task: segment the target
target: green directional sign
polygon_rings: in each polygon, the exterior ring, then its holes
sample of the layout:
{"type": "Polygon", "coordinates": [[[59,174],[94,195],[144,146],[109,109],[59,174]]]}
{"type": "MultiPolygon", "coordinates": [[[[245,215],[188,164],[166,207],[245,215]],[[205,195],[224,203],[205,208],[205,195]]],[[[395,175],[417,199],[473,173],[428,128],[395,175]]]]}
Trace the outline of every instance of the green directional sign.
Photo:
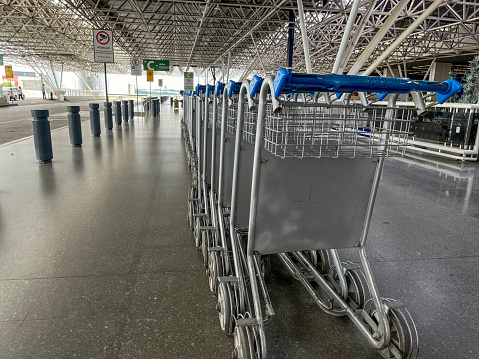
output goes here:
{"type": "Polygon", "coordinates": [[[169,71],[170,69],[170,64],[168,60],[155,60],[145,59],[144,58],[143,63],[144,70],[163,71],[169,71]]]}
{"type": "Polygon", "coordinates": [[[0,66],[4,65],[3,64],[3,54],[0,54],[0,66]]]}
{"type": "Polygon", "coordinates": [[[184,72],[184,91],[193,90],[194,86],[194,73],[192,72],[184,72]]]}

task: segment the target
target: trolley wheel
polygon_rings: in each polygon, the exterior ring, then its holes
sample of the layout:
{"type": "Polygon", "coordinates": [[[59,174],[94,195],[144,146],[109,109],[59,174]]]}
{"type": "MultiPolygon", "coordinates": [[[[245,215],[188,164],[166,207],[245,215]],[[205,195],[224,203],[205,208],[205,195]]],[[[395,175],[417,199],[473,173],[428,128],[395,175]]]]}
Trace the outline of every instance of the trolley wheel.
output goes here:
{"type": "Polygon", "coordinates": [[[202,219],[199,217],[198,216],[195,220],[195,224],[193,230],[195,240],[195,244],[198,249],[200,249],[202,237],[200,228],[202,224],[202,219]]]}
{"type": "Polygon", "coordinates": [[[216,294],[218,291],[218,278],[223,275],[222,274],[221,266],[221,260],[218,255],[218,251],[213,251],[209,252],[208,270],[209,278],[209,286],[211,291],[216,294]]]}
{"type": "Polygon", "coordinates": [[[229,335],[233,335],[233,310],[234,306],[232,302],[234,296],[228,283],[220,282],[218,289],[218,300],[217,307],[221,329],[225,334],[229,335]]]}
{"type": "Polygon", "coordinates": [[[254,335],[252,331],[249,327],[243,326],[236,326],[234,332],[234,349],[232,355],[233,359],[255,359],[256,357],[254,350],[254,335]]]}
{"type": "MultiPolygon", "coordinates": [[[[360,269],[353,269],[346,272],[346,278],[350,277],[351,283],[353,285],[356,287],[355,294],[354,293],[355,298],[351,297],[351,293],[349,293],[349,297],[353,300],[358,307],[358,309],[363,309],[367,299],[369,295],[369,288],[367,291],[366,288],[368,288],[366,280],[363,273],[360,269]]],[[[349,288],[349,282],[348,285],[349,288]]]]}
{"type": "Polygon", "coordinates": [[[261,272],[263,276],[265,282],[269,282],[271,280],[272,274],[271,263],[270,259],[270,255],[263,255],[265,256],[261,256],[260,266],[261,272]]]}
{"type": "Polygon", "coordinates": [[[203,258],[203,260],[206,267],[208,267],[209,258],[208,253],[208,249],[210,246],[210,232],[209,230],[205,230],[201,232],[201,244],[200,242],[203,258]]]}
{"type": "Polygon", "coordinates": [[[190,201],[188,201],[188,207],[187,220],[188,224],[192,230],[194,226],[194,218],[193,214],[194,210],[194,206],[192,202],[190,201]]]}
{"type": "MultiPolygon", "coordinates": [[[[388,313],[388,318],[390,329],[390,343],[386,348],[377,350],[383,358],[389,359],[398,358],[405,359],[410,357],[413,349],[413,341],[410,328],[402,313],[397,308],[391,308],[388,313]]],[[[372,308],[370,315],[373,320],[378,324],[378,314],[376,310],[372,308]]],[[[374,329],[370,327],[370,330],[373,334],[374,329]]]]}
{"type": "MultiPolygon", "coordinates": [[[[353,269],[345,272],[345,276],[348,289],[348,299],[354,302],[358,309],[363,308],[366,302],[366,294],[363,279],[362,281],[362,276],[358,269],[353,269]]],[[[336,272],[336,268],[334,266],[331,270],[331,276],[339,285],[339,278],[336,272]]]]}
{"type": "Polygon", "coordinates": [[[227,250],[223,252],[222,251],[220,257],[220,261],[222,265],[223,275],[225,276],[229,276],[231,273],[230,263],[227,259],[226,256],[228,256],[227,250]]]}
{"type": "MultiPolygon", "coordinates": [[[[188,201],[188,209],[187,220],[190,227],[191,228],[193,229],[195,222],[194,220],[195,206],[193,201],[188,201]]],[[[192,186],[190,186],[189,193],[189,198],[193,199],[194,198],[196,197],[196,188],[192,186]]]]}

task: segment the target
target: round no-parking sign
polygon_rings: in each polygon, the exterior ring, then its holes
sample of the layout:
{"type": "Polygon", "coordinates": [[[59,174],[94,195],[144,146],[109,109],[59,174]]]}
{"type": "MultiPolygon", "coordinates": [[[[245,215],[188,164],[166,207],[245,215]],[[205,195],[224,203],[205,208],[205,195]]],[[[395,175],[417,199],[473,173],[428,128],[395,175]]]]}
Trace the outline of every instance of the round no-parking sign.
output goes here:
{"type": "Polygon", "coordinates": [[[130,65],[131,63],[131,75],[136,76],[141,76],[142,74],[142,62],[141,58],[131,58],[130,65]]]}
{"type": "Polygon", "coordinates": [[[97,42],[101,45],[107,45],[110,41],[110,37],[108,33],[104,31],[98,31],[96,35],[97,42]]]}

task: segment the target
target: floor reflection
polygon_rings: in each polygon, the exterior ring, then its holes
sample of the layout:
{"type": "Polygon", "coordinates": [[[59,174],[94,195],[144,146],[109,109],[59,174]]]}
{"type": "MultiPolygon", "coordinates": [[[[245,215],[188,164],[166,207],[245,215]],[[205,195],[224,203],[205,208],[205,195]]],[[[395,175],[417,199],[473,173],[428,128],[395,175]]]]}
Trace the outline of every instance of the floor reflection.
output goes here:
{"type": "Polygon", "coordinates": [[[40,188],[42,193],[45,197],[49,197],[54,194],[57,188],[57,183],[54,168],[54,162],[50,163],[44,164],[39,165],[39,178],[40,188]]]}
{"type": "Polygon", "coordinates": [[[390,159],[386,161],[383,179],[400,187],[408,192],[423,198],[428,199],[445,207],[450,208],[474,218],[479,218],[479,183],[478,168],[477,164],[467,163],[461,163],[427,157],[417,156],[409,156],[407,157],[390,159]]]}

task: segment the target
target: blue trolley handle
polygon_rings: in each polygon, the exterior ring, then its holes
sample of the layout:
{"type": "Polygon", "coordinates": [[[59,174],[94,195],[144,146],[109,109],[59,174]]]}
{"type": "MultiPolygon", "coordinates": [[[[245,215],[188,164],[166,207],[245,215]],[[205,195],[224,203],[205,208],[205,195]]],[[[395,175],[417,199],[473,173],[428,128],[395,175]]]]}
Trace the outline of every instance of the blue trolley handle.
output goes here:
{"type": "Polygon", "coordinates": [[[218,97],[222,95],[223,95],[224,88],[225,84],[219,81],[217,81],[215,89],[215,96],[218,97]]]}
{"type": "Polygon", "coordinates": [[[214,86],[209,84],[206,87],[206,97],[209,98],[210,98],[210,94],[211,96],[214,92],[214,86]]]}
{"type": "Polygon", "coordinates": [[[462,85],[457,81],[453,80],[447,80],[443,82],[420,81],[416,81],[405,78],[373,77],[369,76],[362,76],[340,75],[333,74],[329,75],[322,75],[293,73],[283,68],[278,70],[277,74],[274,80],[274,96],[278,97],[282,94],[294,92],[308,93],[311,92],[334,92],[338,93],[351,92],[378,92],[378,99],[383,99],[387,93],[408,93],[412,91],[420,91],[435,92],[439,103],[442,104],[456,93],[462,89],[462,85]]]}
{"type": "Polygon", "coordinates": [[[251,80],[250,82],[249,89],[249,94],[252,99],[260,90],[264,79],[256,75],[254,75],[251,80]]]}
{"type": "Polygon", "coordinates": [[[206,86],[204,85],[197,85],[195,89],[195,95],[198,96],[201,94],[199,93],[204,93],[206,90],[206,86]]]}
{"type": "Polygon", "coordinates": [[[227,88],[227,92],[228,98],[231,98],[233,94],[239,94],[240,89],[242,84],[242,82],[236,82],[232,80],[229,80],[227,88]]]}

